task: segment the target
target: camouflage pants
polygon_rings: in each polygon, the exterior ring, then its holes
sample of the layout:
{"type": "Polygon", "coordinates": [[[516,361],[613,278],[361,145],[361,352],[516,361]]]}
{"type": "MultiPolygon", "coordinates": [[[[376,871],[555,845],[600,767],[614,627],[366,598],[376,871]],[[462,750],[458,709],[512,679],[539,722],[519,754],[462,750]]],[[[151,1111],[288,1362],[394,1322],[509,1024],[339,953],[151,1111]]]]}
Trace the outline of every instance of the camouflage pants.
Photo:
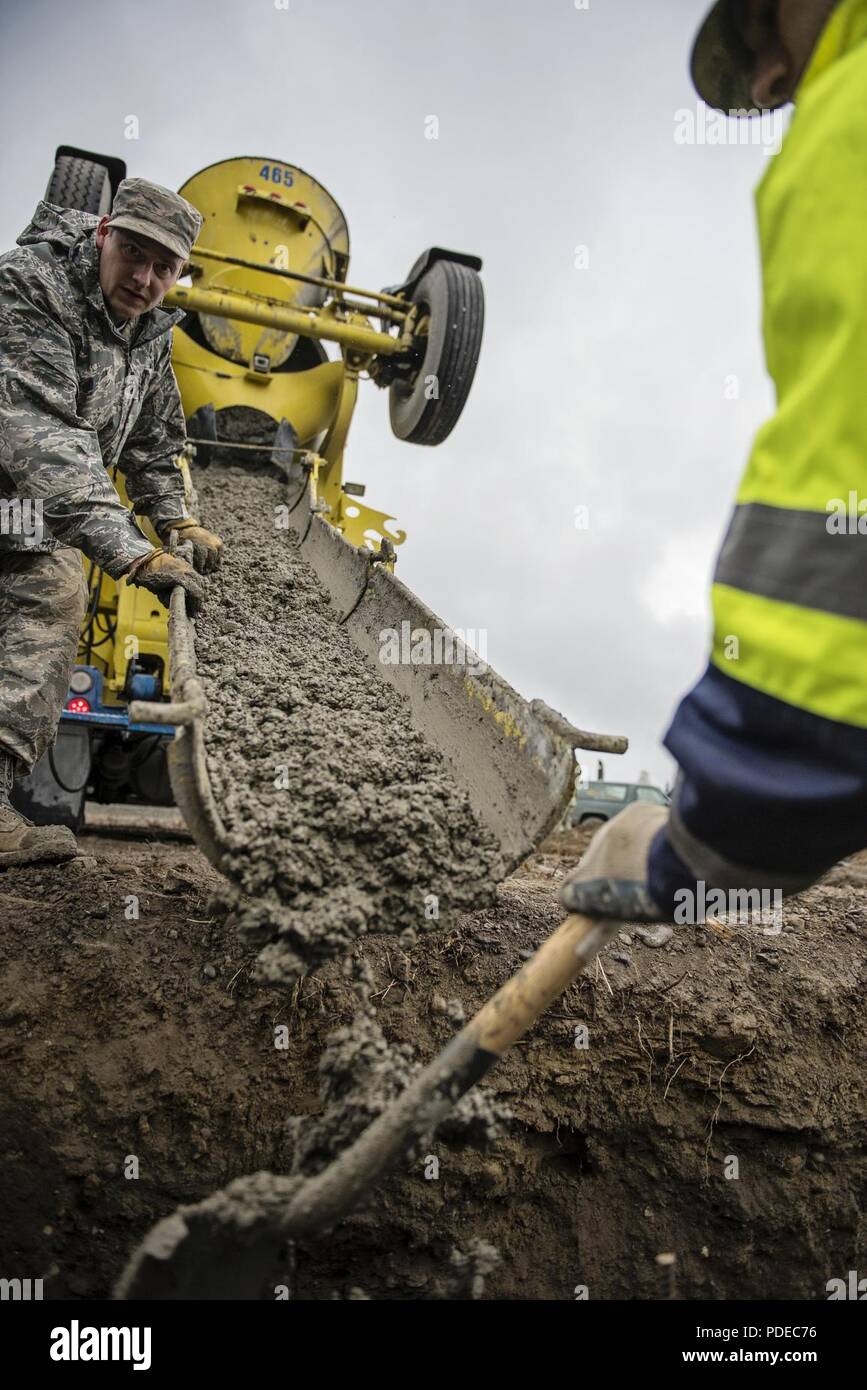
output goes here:
{"type": "Polygon", "coordinates": [[[29,772],[46,749],[53,744],[77,650],[80,629],[86,608],[87,596],[80,551],[69,547],[60,547],[50,553],[0,552],[0,748],[20,760],[22,772],[29,772]]]}

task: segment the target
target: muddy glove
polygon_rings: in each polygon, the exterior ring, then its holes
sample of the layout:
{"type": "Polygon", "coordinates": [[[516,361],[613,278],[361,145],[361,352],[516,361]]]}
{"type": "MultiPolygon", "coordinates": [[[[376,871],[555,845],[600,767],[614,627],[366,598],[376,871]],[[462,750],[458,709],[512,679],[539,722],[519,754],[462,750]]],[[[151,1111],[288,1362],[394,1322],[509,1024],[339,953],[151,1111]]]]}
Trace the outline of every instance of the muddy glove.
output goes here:
{"type": "Polygon", "coordinates": [[[568,910],[593,916],[636,921],[668,921],[649,893],[646,887],[648,854],[655,834],[667,824],[668,808],[635,802],[607,823],[596,834],[577,868],[563,882],[559,900],[568,910]]]}
{"type": "Polygon", "coordinates": [[[219,567],[224,542],[220,537],[204,528],[193,517],[185,520],[166,523],[160,529],[160,538],[167,542],[171,531],[176,531],[179,541],[191,542],[193,550],[193,563],[196,570],[203,574],[211,573],[219,567]]]}
{"type": "Polygon", "coordinates": [[[168,607],[172,589],[179,584],[185,591],[187,596],[187,610],[191,617],[198,612],[205,595],[205,586],[193,568],[184,560],[161,549],[156,549],[149,554],[139,558],[124,574],[129,583],[143,586],[153,592],[164,606],[168,607]]]}

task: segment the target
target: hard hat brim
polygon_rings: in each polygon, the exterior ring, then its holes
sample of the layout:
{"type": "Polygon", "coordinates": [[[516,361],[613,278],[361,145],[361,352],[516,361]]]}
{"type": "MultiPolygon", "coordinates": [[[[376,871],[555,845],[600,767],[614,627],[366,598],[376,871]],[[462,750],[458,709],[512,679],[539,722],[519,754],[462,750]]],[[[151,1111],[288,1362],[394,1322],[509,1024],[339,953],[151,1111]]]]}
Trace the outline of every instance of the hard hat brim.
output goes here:
{"type": "Polygon", "coordinates": [[[717,0],[700,29],[693,48],[690,66],[692,81],[700,97],[711,107],[724,113],[756,111],[750,88],[750,53],[739,36],[732,17],[730,0],[717,0]]]}

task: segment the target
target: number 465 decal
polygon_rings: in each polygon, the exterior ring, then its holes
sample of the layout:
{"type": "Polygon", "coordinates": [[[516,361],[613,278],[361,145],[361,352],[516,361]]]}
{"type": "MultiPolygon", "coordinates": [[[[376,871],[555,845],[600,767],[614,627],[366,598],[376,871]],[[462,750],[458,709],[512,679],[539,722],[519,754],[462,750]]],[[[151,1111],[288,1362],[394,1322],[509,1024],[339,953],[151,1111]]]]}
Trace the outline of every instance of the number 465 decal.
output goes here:
{"type": "Polygon", "coordinates": [[[287,187],[291,186],[294,182],[292,170],[281,166],[265,164],[259,169],[259,177],[267,181],[283,185],[287,187]]]}

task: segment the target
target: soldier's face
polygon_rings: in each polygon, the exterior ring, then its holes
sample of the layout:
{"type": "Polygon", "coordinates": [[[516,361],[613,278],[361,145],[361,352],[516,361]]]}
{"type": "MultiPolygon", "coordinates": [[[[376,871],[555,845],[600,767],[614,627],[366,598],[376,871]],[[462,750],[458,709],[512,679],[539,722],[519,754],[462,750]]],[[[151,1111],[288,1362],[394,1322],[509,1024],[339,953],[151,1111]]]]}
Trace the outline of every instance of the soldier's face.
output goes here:
{"type": "Polygon", "coordinates": [[[97,227],[95,238],[100,254],[100,283],[104,298],[116,315],[123,320],[136,317],[159,305],[165,294],[177,282],[185,263],[158,243],[123,229],[109,226],[107,218],[103,218],[97,227]]]}

